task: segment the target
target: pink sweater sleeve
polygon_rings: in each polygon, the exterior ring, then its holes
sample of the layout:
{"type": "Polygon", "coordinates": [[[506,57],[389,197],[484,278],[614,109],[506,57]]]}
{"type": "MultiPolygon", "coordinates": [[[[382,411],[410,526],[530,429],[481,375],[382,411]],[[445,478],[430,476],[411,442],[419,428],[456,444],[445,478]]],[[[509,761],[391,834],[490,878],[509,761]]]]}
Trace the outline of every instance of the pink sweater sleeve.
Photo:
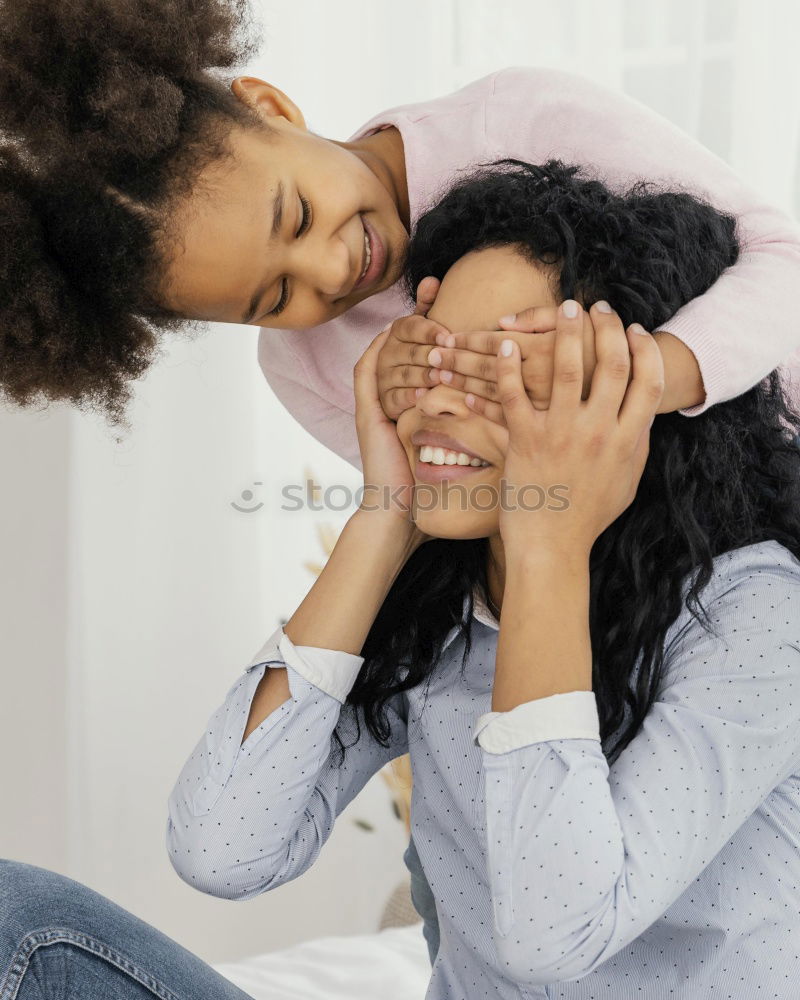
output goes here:
{"type": "MultiPolygon", "coordinates": [[[[740,180],[723,160],[642,103],[578,75],[550,69],[521,66],[507,68],[496,75],[492,107],[487,113],[487,134],[496,157],[515,156],[537,163],[550,156],[587,167],[617,191],[640,179],[654,180],[665,188],[688,190],[737,217],[741,251],[738,263],[727,269],[707,292],[683,306],[662,328],[676,336],[692,350],[699,364],[707,396],[703,404],[678,411],[687,416],[696,416],[711,406],[745,392],[800,349],[800,324],[794,312],[794,296],[800,281],[800,226],[780,210],[764,201],[740,180]],[[518,120],[520,104],[526,107],[525,120],[518,120]]],[[[800,361],[800,352],[791,363],[800,361]]]]}

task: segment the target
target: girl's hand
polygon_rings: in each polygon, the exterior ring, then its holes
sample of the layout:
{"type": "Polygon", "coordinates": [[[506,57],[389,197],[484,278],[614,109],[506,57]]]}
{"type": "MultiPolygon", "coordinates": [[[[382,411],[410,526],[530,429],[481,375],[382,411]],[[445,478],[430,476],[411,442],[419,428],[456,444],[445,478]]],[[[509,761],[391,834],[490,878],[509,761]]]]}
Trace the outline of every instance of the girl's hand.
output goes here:
{"type": "Polygon", "coordinates": [[[380,402],[377,389],[377,363],[379,354],[391,332],[387,326],[373,341],[354,367],[354,389],[356,409],[356,426],[364,477],[364,495],[358,512],[368,511],[395,519],[409,534],[413,549],[429,537],[418,530],[412,519],[412,505],[414,480],[406,453],[397,435],[395,423],[386,416],[380,402]]]}
{"type": "MultiPolygon", "coordinates": [[[[550,403],[553,374],[557,307],[531,307],[517,314],[513,322],[498,321],[501,331],[475,331],[444,334],[436,339],[437,347],[429,353],[427,361],[434,366],[429,379],[434,383],[442,382],[470,394],[467,403],[471,409],[502,425],[505,420],[498,396],[496,359],[500,344],[505,339],[513,339],[521,350],[523,383],[529,399],[536,409],[545,410],[550,403]]],[[[582,335],[583,371],[582,398],[587,398],[596,363],[595,332],[590,313],[584,311],[582,335]]]]}
{"type": "Polygon", "coordinates": [[[431,379],[431,367],[426,359],[431,347],[437,343],[436,335],[449,333],[444,326],[426,318],[439,290],[440,281],[429,275],[418,284],[416,307],[413,314],[396,319],[391,325],[391,332],[379,354],[377,372],[379,397],[385,413],[391,420],[397,420],[401,413],[416,403],[416,388],[428,388],[435,384],[431,379]]]}
{"type": "Polygon", "coordinates": [[[502,346],[497,357],[498,394],[510,435],[503,476],[507,501],[501,504],[500,529],[506,552],[519,554],[542,548],[587,558],[595,539],[632,503],[649,453],[649,431],[664,389],[663,361],[656,341],[636,323],[626,333],[616,312],[602,312],[603,302],[591,307],[598,358],[587,401],[582,401],[584,311],[570,299],[559,307],[556,325],[552,398],[548,410],[537,410],[527,396],[521,372],[521,351],[510,337],[511,353],[506,355],[502,346]],[[566,315],[571,306],[575,311],[574,318],[566,315]]]}

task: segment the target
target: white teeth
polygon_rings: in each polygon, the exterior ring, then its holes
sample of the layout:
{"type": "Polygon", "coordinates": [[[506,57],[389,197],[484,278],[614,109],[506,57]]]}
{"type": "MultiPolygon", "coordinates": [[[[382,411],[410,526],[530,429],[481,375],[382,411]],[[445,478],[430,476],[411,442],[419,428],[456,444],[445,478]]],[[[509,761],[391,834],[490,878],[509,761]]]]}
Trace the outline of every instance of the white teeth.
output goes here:
{"type": "Polygon", "coordinates": [[[364,232],[365,250],[365,265],[358,280],[363,278],[369,268],[371,261],[371,254],[369,238],[365,228],[364,232]]]}
{"type": "Polygon", "coordinates": [[[457,465],[479,467],[485,467],[491,464],[478,458],[474,458],[462,452],[457,452],[439,447],[427,446],[421,446],[419,459],[422,463],[438,465],[457,465]]]}

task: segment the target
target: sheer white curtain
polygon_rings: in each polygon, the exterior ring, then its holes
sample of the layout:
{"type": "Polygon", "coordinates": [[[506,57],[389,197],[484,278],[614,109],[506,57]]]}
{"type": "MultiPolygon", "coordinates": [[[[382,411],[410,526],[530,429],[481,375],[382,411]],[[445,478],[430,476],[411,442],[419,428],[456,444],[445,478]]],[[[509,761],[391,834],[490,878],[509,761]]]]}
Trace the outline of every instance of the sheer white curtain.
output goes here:
{"type": "MultiPolygon", "coordinates": [[[[118,444],[102,422],[57,407],[42,413],[2,412],[0,426],[5,488],[0,498],[3,553],[0,751],[4,797],[0,854],[58,869],[115,899],[211,961],[224,961],[325,933],[371,931],[390,889],[403,874],[404,830],[391,814],[385,789],[376,779],[350,807],[313,870],[296,882],[239,907],[199,895],[180,882],[169,865],[163,843],[167,793],[209,715],[269,632],[292,610],[313,579],[303,563],[323,560],[316,527],[341,525],[344,513],[281,511],[281,488],[311,471],[321,485],[358,483],[356,475],[291,421],[271,395],[256,362],[256,329],[220,324],[200,339],[167,343],[168,355],[137,386],[132,433],[118,444]]],[[[271,81],[294,98],[315,133],[342,140],[380,109],[440,95],[503,66],[527,63],[574,69],[641,99],[710,146],[771,201],[798,213],[798,7],[790,0],[561,0],[460,0],[384,2],[373,0],[262,0],[253,7],[265,27],[262,54],[245,72],[271,81]]]]}

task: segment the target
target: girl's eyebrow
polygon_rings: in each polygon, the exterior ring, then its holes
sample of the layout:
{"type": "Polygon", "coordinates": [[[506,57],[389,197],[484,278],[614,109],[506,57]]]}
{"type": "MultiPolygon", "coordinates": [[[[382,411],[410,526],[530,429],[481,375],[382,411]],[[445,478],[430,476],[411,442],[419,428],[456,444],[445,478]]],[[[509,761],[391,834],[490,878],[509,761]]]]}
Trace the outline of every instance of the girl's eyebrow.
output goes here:
{"type": "MultiPolygon", "coordinates": [[[[283,217],[284,205],[284,189],[282,181],[279,181],[273,205],[273,221],[270,236],[270,241],[274,240],[280,231],[283,217]]],[[[260,303],[270,283],[266,281],[254,293],[246,310],[240,322],[246,324],[252,321],[258,309],[260,303]]]]}

